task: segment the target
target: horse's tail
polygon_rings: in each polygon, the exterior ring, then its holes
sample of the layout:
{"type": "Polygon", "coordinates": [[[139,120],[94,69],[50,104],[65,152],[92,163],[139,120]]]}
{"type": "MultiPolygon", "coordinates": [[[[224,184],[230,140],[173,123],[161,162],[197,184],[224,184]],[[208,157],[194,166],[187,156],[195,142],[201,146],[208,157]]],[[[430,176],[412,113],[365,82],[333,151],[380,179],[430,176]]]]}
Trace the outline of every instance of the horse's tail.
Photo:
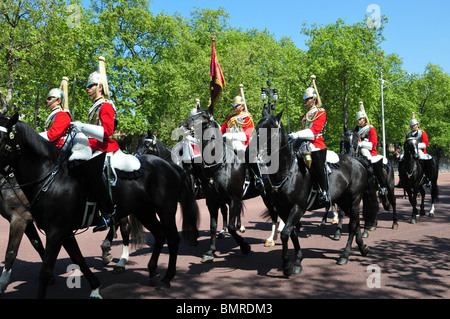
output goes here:
{"type": "Polygon", "coordinates": [[[364,219],[365,228],[370,228],[368,227],[376,226],[378,216],[379,208],[378,200],[376,192],[377,192],[378,185],[375,175],[368,173],[368,178],[365,189],[363,195],[363,210],[362,214],[364,219]]]}
{"type": "Polygon", "coordinates": [[[199,211],[192,186],[190,177],[182,168],[175,164],[173,165],[179,173],[181,177],[181,188],[179,196],[179,201],[181,205],[183,217],[182,228],[183,239],[192,240],[193,244],[197,245],[197,239],[199,235],[198,227],[199,223],[199,211]]]}
{"type": "Polygon", "coordinates": [[[142,246],[147,243],[146,242],[146,238],[143,226],[141,222],[132,214],[129,218],[130,225],[130,229],[131,243],[133,248],[142,246]]]}

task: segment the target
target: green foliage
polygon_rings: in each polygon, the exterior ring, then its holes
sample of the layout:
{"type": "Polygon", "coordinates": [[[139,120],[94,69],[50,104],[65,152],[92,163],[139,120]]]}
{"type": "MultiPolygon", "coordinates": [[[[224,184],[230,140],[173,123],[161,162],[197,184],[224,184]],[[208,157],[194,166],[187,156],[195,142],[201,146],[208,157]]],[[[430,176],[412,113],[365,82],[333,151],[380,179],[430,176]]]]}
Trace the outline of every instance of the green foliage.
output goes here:
{"type": "MultiPolygon", "coordinates": [[[[381,78],[386,79],[385,86],[405,76],[407,72],[402,69],[402,59],[396,54],[383,55],[383,28],[371,29],[363,21],[348,26],[342,19],[326,25],[304,25],[300,32],[307,36],[307,50],[298,49],[289,37],[277,40],[270,30],[242,30],[229,24],[230,14],[221,6],[217,10],[194,8],[189,18],[163,13],[155,15],[148,9],[150,0],[93,1],[89,8],[83,7],[80,0],[23,1],[5,0],[0,5],[0,92],[1,112],[11,114],[18,111],[24,120],[33,125],[40,131],[48,114],[44,101],[49,90],[60,85],[63,76],[69,77],[69,105],[74,107],[74,119],[84,121],[91,103],[85,91],[87,76],[98,68],[98,56],[105,56],[110,90],[118,111],[119,131],[129,136],[120,144],[131,151],[136,136],[147,130],[157,133],[159,138],[172,147],[176,143],[170,135],[195,105],[195,99],[200,98],[202,108],[208,106],[211,50],[211,33],[216,32],[216,53],[226,81],[226,86],[215,108],[215,117],[222,123],[232,111],[231,106],[234,97],[238,94],[239,84],[243,84],[248,107],[256,123],[261,116],[263,104],[260,98],[261,89],[270,79],[272,88],[277,88],[279,97],[275,112],[284,110],[283,121],[290,124],[291,131],[300,129],[300,118],[305,111],[302,98],[304,89],[310,85],[310,75],[314,74],[328,119],[325,140],[328,147],[337,150],[344,126],[353,129],[359,101],[363,101],[371,123],[375,126],[379,136],[379,148],[382,149],[381,78]]],[[[422,74],[416,74],[384,89],[386,144],[403,142],[412,111],[416,113],[422,128],[429,133],[431,151],[443,156],[450,155],[450,140],[447,133],[450,128],[449,111],[450,77],[438,66],[429,64],[422,74]]],[[[382,27],[387,23],[387,17],[382,18],[382,27]]]]}

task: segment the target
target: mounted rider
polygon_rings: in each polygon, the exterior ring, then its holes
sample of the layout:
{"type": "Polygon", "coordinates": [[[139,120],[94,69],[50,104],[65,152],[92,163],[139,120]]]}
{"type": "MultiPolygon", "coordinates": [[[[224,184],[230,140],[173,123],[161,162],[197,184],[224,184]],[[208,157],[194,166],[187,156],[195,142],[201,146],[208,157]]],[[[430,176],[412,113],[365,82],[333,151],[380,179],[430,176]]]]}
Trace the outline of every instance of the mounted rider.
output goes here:
{"type": "Polygon", "coordinates": [[[231,142],[232,147],[236,152],[239,158],[244,158],[250,173],[253,172],[256,187],[260,192],[264,192],[264,185],[259,165],[256,160],[250,160],[248,146],[250,144],[251,138],[254,128],[253,118],[250,112],[248,112],[244,96],[242,86],[240,87],[241,93],[234,98],[233,103],[233,110],[234,114],[229,116],[225,122],[221,127],[221,132],[226,140],[231,142]]]}
{"type": "Polygon", "coordinates": [[[316,76],[311,74],[311,86],[305,89],[303,99],[307,112],[301,117],[301,126],[302,130],[289,134],[290,137],[294,139],[304,139],[310,141],[306,154],[310,154],[311,157],[310,168],[311,173],[315,178],[320,188],[319,202],[324,203],[329,202],[328,171],[326,164],[327,148],[324,142],[323,135],[327,120],[325,109],[321,107],[322,105],[315,82],[316,76]]]}
{"type": "Polygon", "coordinates": [[[377,133],[374,127],[370,125],[369,120],[364,108],[363,102],[359,102],[359,110],[356,115],[356,117],[358,124],[356,130],[359,137],[359,147],[363,156],[367,158],[371,165],[374,171],[374,174],[377,180],[380,187],[379,192],[380,195],[385,196],[387,193],[387,182],[383,170],[383,156],[378,156],[378,152],[376,147],[378,142],[377,133]]]}
{"type": "MultiPolygon", "coordinates": [[[[89,138],[89,146],[91,149],[94,157],[99,155],[106,156],[106,166],[107,170],[111,170],[110,153],[120,150],[117,142],[111,138],[116,125],[114,104],[110,99],[106,73],[104,66],[104,57],[99,57],[99,70],[90,74],[86,87],[87,94],[94,102],[88,113],[88,124],[77,122],[72,122],[77,131],[86,134],[89,138]]],[[[95,197],[100,211],[100,223],[93,229],[93,232],[107,230],[110,225],[114,223],[115,207],[112,202],[110,184],[103,176],[101,169],[99,174],[96,168],[84,164],[83,174],[89,193],[95,197]]]]}
{"type": "Polygon", "coordinates": [[[429,181],[427,185],[429,188],[431,185],[431,180],[430,180],[432,165],[431,161],[432,157],[431,155],[427,153],[426,148],[429,144],[428,137],[427,133],[423,130],[419,129],[420,126],[418,120],[417,120],[414,112],[412,112],[412,118],[410,122],[410,127],[411,131],[407,134],[406,138],[413,138],[417,139],[418,143],[419,162],[422,166],[425,174],[429,181]]]}
{"type": "Polygon", "coordinates": [[[60,88],[54,88],[49,91],[46,101],[47,106],[51,113],[46,119],[45,126],[46,131],[39,133],[43,138],[51,142],[60,149],[65,145],[65,141],[67,136],[67,130],[71,123],[71,117],[68,110],[67,87],[68,78],[64,76],[60,88]]]}

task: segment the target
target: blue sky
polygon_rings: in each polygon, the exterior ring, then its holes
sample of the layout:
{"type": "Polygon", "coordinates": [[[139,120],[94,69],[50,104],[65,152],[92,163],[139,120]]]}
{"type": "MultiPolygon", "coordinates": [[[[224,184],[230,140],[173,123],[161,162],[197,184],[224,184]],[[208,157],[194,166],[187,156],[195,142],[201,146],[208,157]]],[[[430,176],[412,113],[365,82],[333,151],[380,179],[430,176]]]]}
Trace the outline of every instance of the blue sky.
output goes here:
{"type": "Polygon", "coordinates": [[[431,63],[441,66],[446,73],[450,74],[450,0],[388,0],[348,0],[344,1],[320,0],[311,1],[297,0],[278,0],[272,1],[260,0],[153,0],[149,8],[155,15],[163,11],[171,15],[177,12],[187,18],[196,7],[218,9],[221,5],[230,15],[229,22],[231,26],[245,30],[255,28],[262,31],[266,29],[278,39],[284,36],[290,37],[299,48],[305,49],[305,37],[299,33],[304,22],[308,24],[316,23],[320,25],[332,23],[341,18],[348,24],[364,21],[365,15],[377,14],[374,10],[368,7],[374,3],[382,15],[386,15],[389,21],[385,26],[384,33],[386,41],[382,43],[382,48],[387,54],[396,53],[403,59],[403,70],[412,73],[423,73],[427,64],[431,63]]]}

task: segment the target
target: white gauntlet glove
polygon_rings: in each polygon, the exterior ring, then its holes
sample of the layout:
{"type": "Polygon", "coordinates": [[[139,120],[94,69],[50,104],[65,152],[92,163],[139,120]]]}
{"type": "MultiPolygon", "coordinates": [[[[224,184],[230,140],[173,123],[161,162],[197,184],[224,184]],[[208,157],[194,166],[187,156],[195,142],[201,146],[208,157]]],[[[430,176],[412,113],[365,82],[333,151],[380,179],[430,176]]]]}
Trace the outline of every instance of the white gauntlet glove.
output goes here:
{"type": "Polygon", "coordinates": [[[101,142],[103,142],[104,134],[104,128],[101,126],[89,124],[82,123],[77,121],[78,122],[71,122],[71,123],[76,131],[79,132],[83,133],[96,139],[101,142]]]}
{"type": "Polygon", "coordinates": [[[308,140],[313,140],[315,139],[314,134],[311,129],[305,129],[297,132],[291,133],[289,135],[292,139],[296,139],[298,138],[308,140]]]}

